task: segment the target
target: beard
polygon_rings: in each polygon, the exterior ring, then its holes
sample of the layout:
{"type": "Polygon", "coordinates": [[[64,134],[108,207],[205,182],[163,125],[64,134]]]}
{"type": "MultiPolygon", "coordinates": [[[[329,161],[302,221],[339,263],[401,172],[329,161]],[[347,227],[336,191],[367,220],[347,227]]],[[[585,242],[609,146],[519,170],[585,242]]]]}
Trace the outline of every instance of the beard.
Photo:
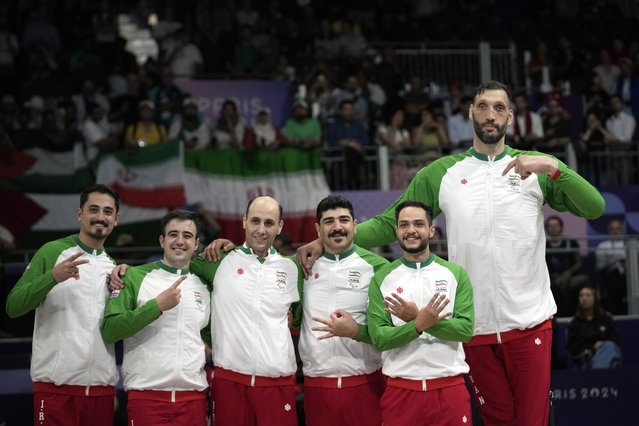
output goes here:
{"type": "Polygon", "coordinates": [[[424,239],[426,240],[421,240],[419,245],[416,247],[408,247],[401,241],[399,241],[399,244],[402,250],[408,253],[415,254],[422,252],[428,247],[429,243],[429,239],[424,239]]]}
{"type": "Polygon", "coordinates": [[[498,133],[492,134],[487,133],[482,130],[482,124],[474,120],[473,119],[473,124],[475,133],[482,142],[488,145],[496,144],[506,135],[507,129],[507,125],[499,126],[495,123],[491,123],[496,129],[498,133]]]}

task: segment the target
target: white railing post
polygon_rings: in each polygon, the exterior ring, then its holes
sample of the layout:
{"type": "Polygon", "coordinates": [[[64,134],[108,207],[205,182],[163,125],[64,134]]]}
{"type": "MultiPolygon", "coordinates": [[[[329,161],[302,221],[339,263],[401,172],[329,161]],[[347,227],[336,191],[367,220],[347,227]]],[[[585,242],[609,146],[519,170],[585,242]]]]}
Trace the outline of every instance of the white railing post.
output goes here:
{"type": "Polygon", "coordinates": [[[483,41],[479,43],[479,47],[480,73],[482,83],[492,80],[491,54],[491,47],[489,42],[483,41]]]}
{"type": "Polygon", "coordinates": [[[389,190],[390,188],[389,160],[388,147],[384,145],[380,145],[378,149],[378,166],[379,186],[381,190],[389,190]]]}

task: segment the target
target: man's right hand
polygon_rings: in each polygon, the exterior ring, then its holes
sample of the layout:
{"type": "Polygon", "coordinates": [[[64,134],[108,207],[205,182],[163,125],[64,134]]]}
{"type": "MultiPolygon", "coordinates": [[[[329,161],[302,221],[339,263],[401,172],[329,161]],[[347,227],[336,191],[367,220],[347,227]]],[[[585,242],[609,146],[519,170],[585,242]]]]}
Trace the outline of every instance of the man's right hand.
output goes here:
{"type": "Polygon", "coordinates": [[[80,278],[79,271],[79,265],[88,263],[89,259],[77,260],[84,253],[80,251],[61,262],[54,267],[52,271],[52,275],[56,283],[60,283],[65,281],[71,278],[75,278],[76,280],[80,278]]]}
{"type": "Polygon", "coordinates": [[[435,293],[427,304],[420,309],[415,319],[414,324],[416,331],[421,334],[425,330],[442,320],[452,315],[452,312],[441,315],[442,310],[448,305],[450,301],[444,293],[435,293]]]}
{"type": "Polygon", "coordinates": [[[178,287],[187,277],[187,275],[183,275],[178,278],[171,286],[159,294],[156,298],[156,302],[161,312],[167,311],[175,307],[180,301],[181,295],[181,291],[178,287]]]}
{"type": "Polygon", "coordinates": [[[300,264],[303,270],[305,278],[308,278],[311,273],[312,268],[315,262],[321,255],[323,251],[323,247],[320,239],[319,238],[298,248],[296,255],[297,260],[300,264]]]}
{"type": "Polygon", "coordinates": [[[210,243],[204,250],[205,257],[210,261],[213,262],[220,260],[221,256],[221,250],[228,251],[232,250],[236,246],[231,240],[219,238],[210,243]]]}
{"type": "Polygon", "coordinates": [[[111,272],[108,283],[108,289],[111,291],[118,289],[124,288],[124,285],[122,277],[124,276],[129,265],[125,264],[120,264],[113,268],[111,272]]]}

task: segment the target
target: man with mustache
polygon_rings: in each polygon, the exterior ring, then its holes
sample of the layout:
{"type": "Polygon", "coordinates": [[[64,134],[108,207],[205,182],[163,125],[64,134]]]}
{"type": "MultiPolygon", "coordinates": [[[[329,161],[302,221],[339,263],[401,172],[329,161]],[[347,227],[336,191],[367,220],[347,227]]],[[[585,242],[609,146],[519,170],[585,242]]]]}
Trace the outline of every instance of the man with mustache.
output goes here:
{"type": "Polygon", "coordinates": [[[384,389],[380,353],[372,346],[367,326],[366,311],[369,283],[374,273],[389,263],[386,259],[353,244],[356,223],[351,202],[340,196],[327,196],[317,206],[315,227],[323,246],[323,254],[316,262],[309,277],[304,282],[302,297],[302,312],[299,351],[303,363],[304,383],[304,408],[307,426],[335,425],[340,424],[377,426],[381,424],[381,412],[379,400],[384,389]]]}
{"type": "Polygon", "coordinates": [[[124,384],[128,399],[127,410],[129,424],[142,426],[149,425],[168,425],[205,426],[207,422],[207,392],[208,384],[205,371],[205,344],[200,333],[210,322],[210,295],[207,285],[189,271],[189,264],[199,244],[200,221],[197,213],[183,210],[174,210],[162,217],[159,241],[164,253],[161,260],[130,268],[124,278],[124,288],[112,292],[106,308],[101,329],[102,336],[107,343],[113,343],[124,338],[124,353],[122,365],[124,384]]]}
{"type": "Polygon", "coordinates": [[[100,326],[108,297],[107,278],[116,263],[105,253],[103,243],[118,223],[119,197],[115,191],[103,185],[95,185],[82,192],[76,214],[80,227],[79,233],[47,243],[36,252],[23,275],[8,295],[6,309],[11,319],[23,315],[35,309],[31,377],[34,384],[34,424],[79,425],[113,425],[115,385],[118,378],[113,344],[105,344],[100,334],[100,326]]]}
{"type": "MultiPolygon", "coordinates": [[[[462,266],[467,270],[474,288],[475,321],[473,339],[464,345],[472,390],[486,425],[537,426],[547,424],[549,413],[550,361],[552,333],[550,319],[556,313],[545,256],[545,241],[543,207],[546,203],[558,211],[567,211],[584,218],[593,219],[603,215],[605,203],[600,193],[577,173],[555,158],[542,153],[516,150],[506,145],[505,134],[513,119],[510,89],[501,82],[491,81],[478,86],[468,113],[474,124],[473,146],[466,152],[441,158],[419,171],[400,198],[379,215],[358,225],[355,243],[364,247],[382,246],[394,240],[393,218],[395,209],[403,200],[418,200],[432,207],[434,217],[444,212],[446,219],[449,260],[462,266]]],[[[323,249],[318,240],[298,249],[298,255],[306,274],[323,249]]]]}
{"type": "Polygon", "coordinates": [[[469,369],[465,361],[462,343],[471,339],[473,330],[473,290],[466,271],[458,265],[452,264],[430,253],[429,242],[434,235],[431,208],[418,201],[408,200],[399,203],[395,210],[397,239],[403,251],[403,257],[376,272],[370,285],[368,310],[368,328],[373,343],[382,353],[384,375],[388,377],[386,389],[381,400],[383,425],[400,426],[412,424],[447,425],[470,423],[472,418],[469,394],[464,381],[464,375],[469,369]]]}

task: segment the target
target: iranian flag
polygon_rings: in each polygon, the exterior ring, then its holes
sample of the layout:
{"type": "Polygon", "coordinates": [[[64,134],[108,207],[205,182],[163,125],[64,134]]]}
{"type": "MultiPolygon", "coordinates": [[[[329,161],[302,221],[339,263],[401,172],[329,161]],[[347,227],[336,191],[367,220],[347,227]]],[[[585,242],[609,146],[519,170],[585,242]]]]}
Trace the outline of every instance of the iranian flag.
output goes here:
{"type": "Polygon", "coordinates": [[[221,225],[221,235],[239,244],[245,240],[242,221],[248,202],[256,196],[268,195],[279,201],[283,207],[284,231],[289,233],[295,242],[311,241],[317,237],[314,225],[317,202],[329,194],[329,188],[324,175],[320,158],[320,150],[302,150],[294,148],[281,148],[277,150],[258,149],[249,151],[227,150],[207,150],[185,153],[185,189],[188,203],[200,203],[211,212],[221,225]]]}
{"type": "Polygon", "coordinates": [[[153,145],[134,151],[117,151],[101,154],[99,158],[96,174],[96,181],[114,188],[119,194],[123,202],[132,206],[151,208],[181,208],[185,203],[184,182],[183,149],[181,143],[174,141],[166,144],[153,145]]]}

